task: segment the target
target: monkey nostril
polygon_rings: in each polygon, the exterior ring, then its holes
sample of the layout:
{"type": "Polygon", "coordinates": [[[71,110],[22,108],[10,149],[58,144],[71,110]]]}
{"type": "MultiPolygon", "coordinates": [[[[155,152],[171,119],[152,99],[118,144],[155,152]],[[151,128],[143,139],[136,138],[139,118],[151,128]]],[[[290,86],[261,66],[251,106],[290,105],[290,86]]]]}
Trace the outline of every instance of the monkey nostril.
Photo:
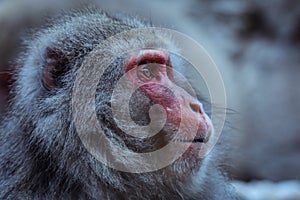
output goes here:
{"type": "Polygon", "coordinates": [[[195,112],[202,114],[202,109],[200,105],[196,103],[190,103],[189,105],[191,109],[195,112]]]}

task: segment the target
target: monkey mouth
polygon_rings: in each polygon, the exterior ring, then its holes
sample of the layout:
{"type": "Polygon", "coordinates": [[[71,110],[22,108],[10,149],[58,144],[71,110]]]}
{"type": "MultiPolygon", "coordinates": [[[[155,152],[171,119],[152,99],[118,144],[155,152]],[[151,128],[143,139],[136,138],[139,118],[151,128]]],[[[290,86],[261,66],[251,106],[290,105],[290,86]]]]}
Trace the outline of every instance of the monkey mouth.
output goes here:
{"type": "Polygon", "coordinates": [[[208,137],[203,137],[205,138],[196,138],[191,142],[194,143],[207,143],[209,139],[208,137]]]}
{"type": "Polygon", "coordinates": [[[175,140],[179,142],[190,143],[195,143],[206,144],[209,140],[211,135],[211,131],[209,129],[208,131],[202,132],[198,132],[195,137],[194,139],[181,139],[175,140]]]}
{"type": "Polygon", "coordinates": [[[191,143],[207,143],[208,141],[208,139],[204,138],[196,138],[192,140],[176,140],[180,142],[191,143]]]}
{"type": "Polygon", "coordinates": [[[189,139],[185,140],[179,140],[180,142],[193,143],[206,143],[210,140],[209,139],[208,137],[203,137],[201,138],[195,138],[192,140],[187,140],[189,139]]]}

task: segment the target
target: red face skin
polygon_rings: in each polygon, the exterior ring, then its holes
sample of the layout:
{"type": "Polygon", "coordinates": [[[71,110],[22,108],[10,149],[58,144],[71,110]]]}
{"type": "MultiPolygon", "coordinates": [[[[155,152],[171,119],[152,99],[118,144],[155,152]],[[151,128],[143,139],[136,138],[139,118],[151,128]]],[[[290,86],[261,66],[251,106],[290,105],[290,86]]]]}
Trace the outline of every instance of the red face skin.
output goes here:
{"type": "Polygon", "coordinates": [[[212,131],[212,124],[210,119],[204,111],[201,103],[183,89],[175,84],[174,81],[172,66],[168,52],[159,50],[143,50],[138,53],[131,56],[126,68],[127,75],[133,84],[138,87],[150,98],[156,103],[164,107],[167,114],[167,121],[179,126],[182,121],[181,118],[185,118],[188,123],[180,125],[185,131],[185,135],[179,136],[180,140],[174,141],[180,145],[186,145],[187,142],[191,144],[187,151],[193,155],[198,153],[202,147],[208,140],[212,131]],[[191,131],[192,124],[196,124],[198,127],[197,133],[191,131]]]}

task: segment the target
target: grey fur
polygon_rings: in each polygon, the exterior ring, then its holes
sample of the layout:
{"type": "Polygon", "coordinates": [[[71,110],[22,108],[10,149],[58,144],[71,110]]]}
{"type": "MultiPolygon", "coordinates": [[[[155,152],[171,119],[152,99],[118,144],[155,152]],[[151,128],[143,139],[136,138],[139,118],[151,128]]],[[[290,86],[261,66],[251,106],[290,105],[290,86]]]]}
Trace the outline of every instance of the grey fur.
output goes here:
{"type": "MultiPolygon", "coordinates": [[[[50,27],[37,33],[33,38],[27,42],[28,48],[20,60],[20,66],[16,72],[17,81],[14,87],[11,111],[6,117],[1,127],[0,152],[0,199],[7,199],[232,199],[236,198],[233,190],[227,181],[220,168],[219,159],[222,155],[216,153],[221,151],[219,145],[201,162],[201,167],[186,173],[193,164],[180,159],[170,166],[152,173],[135,174],[120,172],[109,168],[99,162],[87,152],[81,143],[72,121],[71,104],[72,88],[74,80],[74,75],[85,57],[92,49],[104,39],[125,30],[137,27],[146,27],[150,25],[133,17],[121,16],[110,16],[105,13],[97,11],[85,11],[65,16],[60,20],[53,22],[50,27]],[[43,73],[49,49],[62,56],[54,59],[64,58],[67,62],[64,66],[64,73],[57,77],[58,86],[49,90],[42,85],[43,73]]],[[[103,129],[118,141],[118,135],[122,134],[114,125],[109,104],[112,88],[108,88],[107,80],[113,85],[124,72],[121,59],[112,64],[104,77],[100,80],[96,99],[99,118],[103,123],[103,129]]],[[[160,41],[152,41],[154,45],[171,45],[168,40],[161,39],[160,41]]],[[[137,44],[146,45],[147,41],[146,37],[144,41],[136,41],[137,44]]]]}

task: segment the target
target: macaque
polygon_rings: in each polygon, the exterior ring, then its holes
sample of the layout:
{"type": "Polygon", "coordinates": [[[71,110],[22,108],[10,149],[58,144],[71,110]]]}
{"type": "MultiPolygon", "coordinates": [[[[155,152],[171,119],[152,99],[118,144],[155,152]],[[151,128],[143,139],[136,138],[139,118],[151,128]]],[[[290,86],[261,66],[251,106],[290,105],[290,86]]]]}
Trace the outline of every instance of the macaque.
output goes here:
{"type": "MultiPolygon", "coordinates": [[[[123,45],[133,45],[141,50],[120,55],[108,66],[98,81],[95,98],[95,111],[104,135],[115,145],[134,153],[145,153],[157,150],[170,143],[175,143],[178,148],[183,148],[188,144],[186,151],[176,160],[166,167],[148,172],[134,173],[115,169],[97,160],[83,145],[73,120],[74,112],[72,108],[72,94],[77,74],[91,51],[104,40],[119,33],[136,28],[152,27],[151,25],[136,18],[122,15],[112,16],[101,11],[91,10],[67,14],[47,28],[40,31],[27,41],[28,47],[19,60],[19,65],[15,75],[16,82],[12,93],[13,97],[9,112],[1,124],[0,157],[0,199],[7,199],[237,199],[236,194],[222,171],[218,152],[222,151],[218,145],[204,158],[198,155],[200,150],[206,145],[214,133],[212,122],[198,99],[174,82],[173,69],[178,63],[172,61],[169,51],[163,50],[172,45],[172,39],[149,32],[149,36],[142,39],[123,38],[123,45]],[[131,118],[138,125],[146,127],[150,122],[149,108],[157,103],[165,110],[166,120],[162,129],[156,134],[150,137],[143,138],[131,136],[118,127],[112,112],[112,94],[117,82],[124,74],[131,84],[137,88],[130,99],[129,104],[131,118]],[[182,125],[183,135],[175,136],[183,117],[187,123],[182,125]],[[190,127],[192,123],[197,125],[195,133],[190,127]]],[[[117,156],[113,148],[105,150],[123,164],[125,168],[131,166],[131,161],[117,156]]],[[[96,66],[110,55],[94,58],[91,62],[96,66]]],[[[85,91],[90,91],[90,85],[83,85],[85,91]]],[[[110,46],[113,52],[121,46],[110,46]]],[[[83,119],[90,117],[84,114],[78,117],[83,119]]],[[[139,163],[142,167],[146,163],[139,163]]],[[[88,125],[82,124],[88,129],[88,125]]]]}

